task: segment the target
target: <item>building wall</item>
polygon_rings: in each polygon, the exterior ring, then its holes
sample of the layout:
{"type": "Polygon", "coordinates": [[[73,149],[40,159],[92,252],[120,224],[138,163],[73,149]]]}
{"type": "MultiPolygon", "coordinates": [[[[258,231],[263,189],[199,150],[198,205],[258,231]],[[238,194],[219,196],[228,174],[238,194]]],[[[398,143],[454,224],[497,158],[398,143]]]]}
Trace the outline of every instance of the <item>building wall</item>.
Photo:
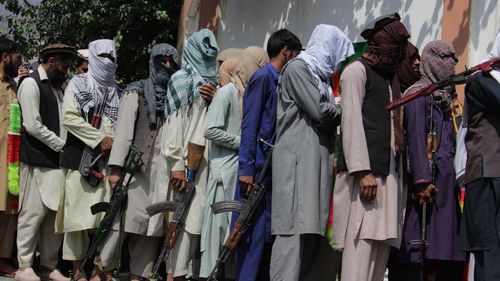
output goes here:
{"type": "Polygon", "coordinates": [[[382,15],[397,12],[401,15],[403,21],[412,35],[411,41],[420,48],[430,41],[441,37],[442,28],[443,0],[382,0],[374,1],[356,0],[350,1],[338,0],[219,0],[221,14],[218,33],[218,41],[222,50],[231,47],[245,47],[251,45],[255,45],[264,47],[270,34],[279,28],[287,28],[299,36],[305,46],[316,24],[324,23],[335,25],[345,32],[349,38],[355,42],[363,40],[359,35],[367,23],[382,15]]]}
{"type": "Polygon", "coordinates": [[[487,58],[487,54],[491,49],[496,35],[500,28],[500,6],[497,0],[473,0],[471,4],[470,34],[468,55],[468,65],[471,66],[475,65],[487,58]]]}

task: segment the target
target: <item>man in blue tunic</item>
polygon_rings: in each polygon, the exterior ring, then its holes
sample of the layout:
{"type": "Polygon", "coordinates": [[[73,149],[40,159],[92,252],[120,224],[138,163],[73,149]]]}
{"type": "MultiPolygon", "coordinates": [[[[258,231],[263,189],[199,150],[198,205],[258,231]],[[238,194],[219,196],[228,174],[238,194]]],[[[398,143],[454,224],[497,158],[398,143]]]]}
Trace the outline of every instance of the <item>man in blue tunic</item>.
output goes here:
{"type": "MultiPolygon", "coordinates": [[[[288,61],[298,55],[302,48],[300,40],[292,33],[285,29],[281,29],[272,34],[268,41],[267,50],[271,61],[252,76],[245,91],[243,99],[243,111],[241,131],[241,141],[239,153],[239,176],[240,192],[236,192],[235,199],[240,201],[251,193],[254,180],[258,177],[269,148],[258,140],[262,139],[269,143],[274,143],[275,135],[276,106],[277,104],[276,87],[280,70],[288,61]]],[[[252,226],[243,238],[236,253],[237,279],[241,281],[269,280],[269,266],[272,241],[271,236],[271,172],[269,168],[263,182],[268,191],[254,214],[252,226]]],[[[233,217],[233,223],[237,217],[237,213],[233,217]]]]}

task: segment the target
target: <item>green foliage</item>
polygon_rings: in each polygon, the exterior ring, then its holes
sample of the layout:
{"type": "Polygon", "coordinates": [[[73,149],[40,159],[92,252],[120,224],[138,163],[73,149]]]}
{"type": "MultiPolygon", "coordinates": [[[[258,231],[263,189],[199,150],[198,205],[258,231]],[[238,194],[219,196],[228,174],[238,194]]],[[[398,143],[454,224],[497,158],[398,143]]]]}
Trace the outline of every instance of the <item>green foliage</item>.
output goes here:
{"type": "MultiPolygon", "coordinates": [[[[36,56],[40,49],[49,44],[58,42],[72,45],[78,48],[87,48],[90,41],[102,38],[114,39],[118,48],[118,76],[127,83],[147,76],[148,68],[149,52],[153,44],[163,42],[169,43],[175,46],[179,17],[183,0],[59,0],[42,0],[40,4],[34,5],[28,0],[0,0],[0,4],[4,5],[11,14],[0,18],[6,27],[8,37],[20,43],[24,48],[27,57],[36,56]]],[[[5,30],[1,30],[3,35],[5,30]]]]}

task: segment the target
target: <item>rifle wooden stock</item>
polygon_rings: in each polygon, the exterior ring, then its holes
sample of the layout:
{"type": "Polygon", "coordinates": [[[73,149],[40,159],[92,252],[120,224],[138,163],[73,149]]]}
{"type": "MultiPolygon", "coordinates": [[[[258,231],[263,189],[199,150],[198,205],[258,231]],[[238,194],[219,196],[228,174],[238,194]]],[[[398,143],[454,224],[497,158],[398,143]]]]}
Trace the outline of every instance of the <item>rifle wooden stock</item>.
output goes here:
{"type": "Polygon", "coordinates": [[[231,230],[230,234],[224,244],[224,247],[226,247],[230,249],[230,250],[234,250],[239,243],[241,239],[243,233],[241,227],[242,229],[242,225],[240,222],[236,222],[232,229],[231,230]]]}
{"type": "Polygon", "coordinates": [[[189,142],[188,145],[188,159],[187,168],[190,169],[196,170],[198,169],[200,164],[203,157],[205,146],[200,145],[189,142]]]}
{"type": "Polygon", "coordinates": [[[463,84],[467,82],[471,75],[478,71],[482,71],[484,73],[489,73],[493,69],[500,66],[500,58],[494,58],[484,62],[466,70],[462,72],[451,76],[436,83],[434,83],[412,94],[393,101],[386,105],[386,111],[391,111],[417,98],[430,95],[433,92],[446,86],[458,84],[463,84]]]}

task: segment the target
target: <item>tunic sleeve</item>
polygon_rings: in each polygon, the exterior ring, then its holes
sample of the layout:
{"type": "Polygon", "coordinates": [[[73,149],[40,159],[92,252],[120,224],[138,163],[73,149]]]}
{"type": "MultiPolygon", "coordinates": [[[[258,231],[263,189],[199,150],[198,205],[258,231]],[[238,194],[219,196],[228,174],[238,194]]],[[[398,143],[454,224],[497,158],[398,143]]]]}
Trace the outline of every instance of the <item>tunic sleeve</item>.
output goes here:
{"type": "Polygon", "coordinates": [[[131,145],[133,140],[136,117],[137,117],[138,103],[138,93],[135,91],[125,93],[121,101],[116,125],[114,141],[108,162],[108,165],[114,165],[123,167],[131,145]]]}
{"type": "Polygon", "coordinates": [[[174,113],[169,116],[164,127],[162,131],[162,141],[161,152],[166,158],[169,163],[170,167],[172,167],[172,171],[185,171],[184,154],[184,132],[183,128],[185,123],[186,115],[180,112],[178,113],[174,113]]]}
{"type": "Polygon", "coordinates": [[[239,152],[239,175],[246,176],[255,176],[255,170],[256,154],[258,133],[261,125],[261,118],[265,109],[265,105],[267,98],[268,89],[271,82],[269,77],[264,75],[254,75],[250,80],[243,96],[243,111],[241,129],[241,142],[239,152]]]}
{"type": "Polygon", "coordinates": [[[53,150],[58,152],[63,148],[65,141],[59,137],[55,133],[51,131],[44,125],[43,125],[39,111],[40,99],[40,91],[34,79],[28,76],[21,84],[18,91],[18,98],[22,112],[22,121],[27,133],[51,148],[53,150]]]}
{"type": "Polygon", "coordinates": [[[431,171],[427,154],[426,143],[427,125],[426,127],[427,117],[427,98],[421,97],[405,105],[404,112],[406,129],[408,140],[408,153],[410,164],[410,166],[414,184],[425,183],[431,182],[431,171]]]}
{"type": "Polygon", "coordinates": [[[74,93],[70,91],[66,91],[64,98],[63,108],[64,114],[64,125],[67,130],[74,135],[88,146],[94,148],[105,138],[106,134],[102,131],[93,127],[81,116],[79,108],[74,96],[74,93]]]}
{"type": "Polygon", "coordinates": [[[347,67],[342,74],[340,80],[340,84],[342,91],[341,101],[343,114],[341,120],[342,143],[344,155],[348,171],[351,174],[358,171],[371,170],[368,151],[364,129],[362,113],[362,108],[365,94],[366,72],[363,65],[359,62],[354,62],[347,67]]]}
{"type": "Polygon", "coordinates": [[[306,67],[298,61],[291,64],[283,74],[283,87],[287,88],[290,96],[296,103],[299,108],[305,112],[315,121],[319,123],[324,127],[329,127],[333,128],[337,126],[340,120],[341,114],[340,108],[336,106],[327,99],[322,97],[313,77],[306,67]]]}
{"type": "Polygon", "coordinates": [[[237,95],[235,87],[222,87],[215,96],[207,111],[205,131],[204,134],[205,138],[219,145],[235,150],[239,149],[240,141],[240,136],[230,133],[225,130],[227,117],[230,111],[231,103],[230,104],[231,95],[237,95]]]}

